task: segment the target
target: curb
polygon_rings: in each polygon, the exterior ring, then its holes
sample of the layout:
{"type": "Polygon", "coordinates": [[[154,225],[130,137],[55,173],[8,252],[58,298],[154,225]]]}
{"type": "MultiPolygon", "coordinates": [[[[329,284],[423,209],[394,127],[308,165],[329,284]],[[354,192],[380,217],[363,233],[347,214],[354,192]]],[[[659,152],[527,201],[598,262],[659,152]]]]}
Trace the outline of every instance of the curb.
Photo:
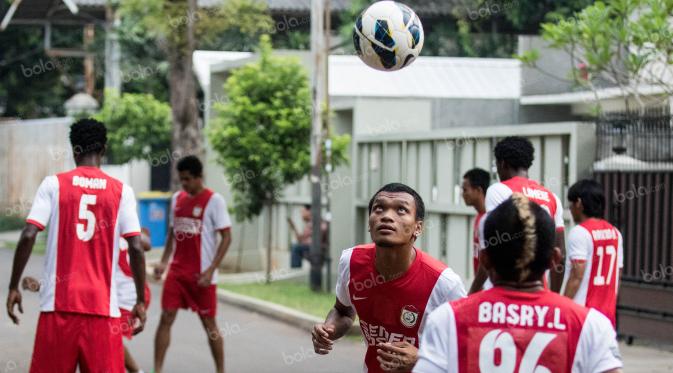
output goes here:
{"type": "MultiPolygon", "coordinates": [[[[324,319],[284,306],[252,297],[235,293],[218,287],[217,292],[218,301],[224,303],[255,312],[272,319],[283,322],[306,331],[311,332],[315,324],[324,322],[324,319]]],[[[355,322],[345,335],[360,335],[361,331],[359,326],[359,322],[355,322]]],[[[146,270],[148,282],[158,284],[163,281],[154,279],[152,269],[148,266],[146,270]]]]}
{"type": "MultiPolygon", "coordinates": [[[[273,319],[286,323],[308,332],[312,331],[315,324],[324,322],[324,319],[284,306],[252,297],[235,293],[224,289],[218,288],[217,293],[218,301],[252,311],[273,319]]],[[[359,323],[354,323],[346,335],[361,335],[359,323]]]]}

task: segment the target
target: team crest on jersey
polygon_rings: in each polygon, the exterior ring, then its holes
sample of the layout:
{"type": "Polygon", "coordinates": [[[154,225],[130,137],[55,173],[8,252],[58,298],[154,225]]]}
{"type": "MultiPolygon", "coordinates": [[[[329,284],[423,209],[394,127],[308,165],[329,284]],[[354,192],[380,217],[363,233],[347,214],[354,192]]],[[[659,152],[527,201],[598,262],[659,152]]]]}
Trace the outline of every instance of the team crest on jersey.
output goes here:
{"type": "Polygon", "coordinates": [[[411,328],[415,326],[418,320],[419,311],[415,307],[411,305],[407,305],[402,308],[400,319],[401,323],[406,327],[411,328]]]}
{"type": "Polygon", "coordinates": [[[193,216],[195,217],[199,217],[201,214],[203,210],[201,206],[195,206],[193,209],[193,216]]]}

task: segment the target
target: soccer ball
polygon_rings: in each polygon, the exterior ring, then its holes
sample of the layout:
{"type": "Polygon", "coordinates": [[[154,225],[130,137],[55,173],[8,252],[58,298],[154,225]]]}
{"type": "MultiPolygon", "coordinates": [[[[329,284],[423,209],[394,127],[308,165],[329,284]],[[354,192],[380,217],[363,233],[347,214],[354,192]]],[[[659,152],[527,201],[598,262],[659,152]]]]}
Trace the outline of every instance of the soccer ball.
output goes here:
{"type": "Polygon", "coordinates": [[[420,53],[424,42],[424,33],[420,20],[413,10],[406,5],[393,1],[386,0],[377,2],[368,7],[356,20],[353,30],[353,41],[356,52],[362,61],[369,66],[378,70],[387,71],[395,71],[410,65],[420,53]]]}

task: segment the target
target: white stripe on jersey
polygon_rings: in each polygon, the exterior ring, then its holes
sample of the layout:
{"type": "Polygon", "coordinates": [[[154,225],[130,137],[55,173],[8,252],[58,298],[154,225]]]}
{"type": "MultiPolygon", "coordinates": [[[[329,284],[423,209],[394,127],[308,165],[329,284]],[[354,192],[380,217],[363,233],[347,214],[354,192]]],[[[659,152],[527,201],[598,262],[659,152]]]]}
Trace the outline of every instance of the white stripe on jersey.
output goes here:
{"type": "Polygon", "coordinates": [[[462,298],[467,296],[462,280],[452,269],[447,267],[442,272],[438,278],[429,298],[427,303],[422,322],[419,328],[419,335],[422,335],[424,327],[427,321],[428,315],[438,307],[450,301],[462,298]]]}

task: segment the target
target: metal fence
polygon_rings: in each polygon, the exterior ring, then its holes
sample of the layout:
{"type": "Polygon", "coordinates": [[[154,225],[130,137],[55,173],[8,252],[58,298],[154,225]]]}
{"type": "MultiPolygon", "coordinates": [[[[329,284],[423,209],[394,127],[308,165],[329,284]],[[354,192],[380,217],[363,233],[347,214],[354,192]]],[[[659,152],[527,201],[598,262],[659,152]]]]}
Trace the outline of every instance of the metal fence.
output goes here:
{"type": "MultiPolygon", "coordinates": [[[[643,162],[658,163],[666,163],[673,162],[673,119],[667,106],[666,108],[650,108],[642,112],[619,112],[605,114],[597,119],[596,133],[597,137],[596,160],[615,159],[614,156],[627,156],[643,162]]],[[[621,163],[620,168],[638,169],[643,165],[638,162],[634,162],[630,165],[621,163]]]]}

